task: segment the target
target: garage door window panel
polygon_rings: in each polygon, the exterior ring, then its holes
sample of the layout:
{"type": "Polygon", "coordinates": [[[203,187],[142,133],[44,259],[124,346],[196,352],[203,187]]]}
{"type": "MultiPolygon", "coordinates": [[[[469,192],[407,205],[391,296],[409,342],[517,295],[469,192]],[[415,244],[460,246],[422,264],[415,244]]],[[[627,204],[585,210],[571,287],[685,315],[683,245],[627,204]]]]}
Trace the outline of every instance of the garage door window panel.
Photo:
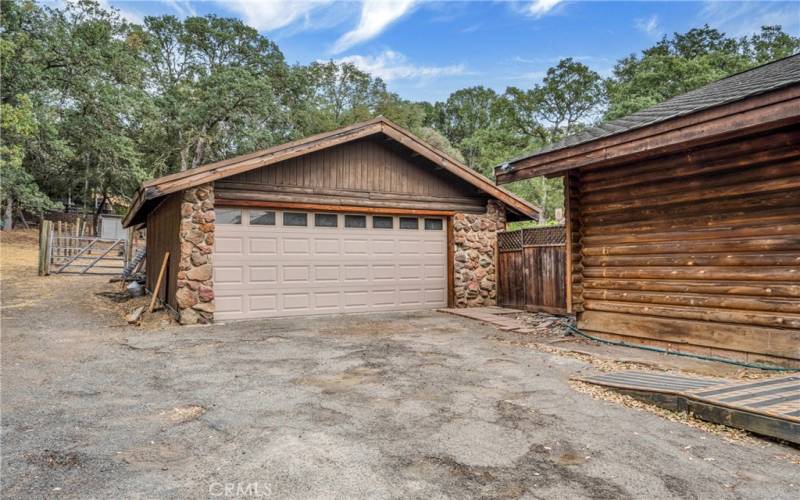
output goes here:
{"type": "Polygon", "coordinates": [[[332,228],[336,228],[338,225],[338,216],[335,214],[326,214],[318,213],[314,215],[315,221],[315,227],[332,228]]]}
{"type": "Polygon", "coordinates": [[[359,229],[366,228],[366,216],[362,215],[351,215],[349,214],[345,216],[345,228],[357,228],[359,229]]]}
{"type": "Polygon", "coordinates": [[[276,222],[276,215],[274,211],[258,210],[249,210],[249,225],[263,225],[274,226],[276,222]]]}
{"type": "Polygon", "coordinates": [[[426,218],[424,226],[426,230],[443,230],[443,223],[442,219],[430,219],[426,218]]]}
{"type": "Polygon", "coordinates": [[[284,212],[283,217],[283,225],[291,227],[306,227],[308,224],[308,214],[299,212],[284,212]]]}
{"type": "Polygon", "coordinates": [[[400,217],[399,221],[399,225],[400,229],[409,230],[419,230],[419,222],[417,218],[405,217],[400,217]]]}
{"type": "Polygon", "coordinates": [[[393,229],[394,226],[393,221],[393,217],[387,216],[373,216],[373,228],[380,229],[393,229]]]}
{"type": "Polygon", "coordinates": [[[242,220],[242,213],[241,209],[231,208],[217,208],[215,211],[215,224],[241,224],[242,220]]]}

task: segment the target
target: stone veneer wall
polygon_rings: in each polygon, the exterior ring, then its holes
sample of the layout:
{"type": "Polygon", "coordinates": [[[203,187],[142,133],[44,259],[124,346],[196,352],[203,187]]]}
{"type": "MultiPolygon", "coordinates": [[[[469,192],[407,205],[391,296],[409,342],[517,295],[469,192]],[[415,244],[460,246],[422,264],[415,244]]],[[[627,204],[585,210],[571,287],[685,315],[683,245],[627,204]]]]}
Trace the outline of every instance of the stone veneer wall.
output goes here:
{"type": "Polygon", "coordinates": [[[182,195],[180,232],[179,237],[181,255],[177,280],[177,300],[179,319],[182,324],[208,323],[213,321],[214,305],[213,276],[213,254],[215,225],[214,196],[213,184],[208,183],[194,188],[185,190],[182,195]]]}
{"type": "Polygon", "coordinates": [[[455,251],[454,273],[455,307],[489,306],[496,304],[497,290],[497,231],[504,229],[506,221],[505,210],[501,204],[493,200],[488,203],[486,213],[481,215],[475,214],[455,214],[453,224],[455,251]]]}

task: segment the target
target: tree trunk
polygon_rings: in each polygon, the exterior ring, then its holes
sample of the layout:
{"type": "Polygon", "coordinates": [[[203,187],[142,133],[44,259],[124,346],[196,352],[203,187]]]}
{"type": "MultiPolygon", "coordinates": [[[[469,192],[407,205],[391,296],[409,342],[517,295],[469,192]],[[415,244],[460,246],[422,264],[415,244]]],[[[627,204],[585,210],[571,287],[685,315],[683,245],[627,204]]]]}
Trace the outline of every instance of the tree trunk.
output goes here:
{"type": "Polygon", "coordinates": [[[180,152],[180,158],[181,162],[180,169],[182,171],[186,171],[188,168],[188,157],[190,145],[186,145],[180,152]]]}
{"type": "Polygon", "coordinates": [[[9,192],[7,199],[7,205],[5,209],[5,213],[4,220],[5,223],[3,229],[6,230],[13,230],[13,197],[9,192]]]}
{"type": "Polygon", "coordinates": [[[22,224],[25,229],[29,229],[30,228],[28,223],[24,216],[21,205],[17,210],[19,218],[22,224]]]}
{"type": "Polygon", "coordinates": [[[205,148],[206,142],[204,137],[198,138],[192,163],[192,168],[195,168],[203,163],[205,148]]]}
{"type": "Polygon", "coordinates": [[[203,163],[207,141],[206,134],[207,128],[204,124],[197,140],[195,148],[195,153],[192,162],[192,168],[196,168],[203,163]]]}
{"type": "Polygon", "coordinates": [[[99,227],[98,225],[99,221],[99,217],[108,198],[107,194],[104,192],[103,196],[100,203],[95,211],[93,222],[93,229],[95,235],[99,234],[99,227]]]}

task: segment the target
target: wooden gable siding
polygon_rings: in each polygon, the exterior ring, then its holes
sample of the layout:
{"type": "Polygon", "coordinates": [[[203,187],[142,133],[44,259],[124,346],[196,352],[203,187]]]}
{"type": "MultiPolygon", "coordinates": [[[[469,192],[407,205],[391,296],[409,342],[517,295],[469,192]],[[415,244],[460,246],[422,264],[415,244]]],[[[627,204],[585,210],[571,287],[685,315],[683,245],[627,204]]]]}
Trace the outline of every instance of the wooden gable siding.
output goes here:
{"type": "Polygon", "coordinates": [[[797,365],[800,360],[800,147],[800,125],[762,136],[615,168],[584,168],[568,174],[567,187],[570,281],[573,310],[578,313],[578,328],[607,337],[714,355],[732,356],[751,361],[765,359],[797,365]]]}
{"type": "Polygon", "coordinates": [[[367,138],[295,158],[216,181],[215,190],[218,200],[256,200],[403,208],[430,208],[473,212],[485,210],[487,197],[476,188],[421,157],[400,151],[401,147],[383,139],[367,138]]]}
{"type": "Polygon", "coordinates": [[[180,252],[179,234],[181,221],[181,193],[175,193],[166,197],[159,206],[149,213],[147,219],[146,246],[147,250],[146,263],[146,288],[151,291],[155,288],[157,279],[165,253],[170,252],[169,264],[158,296],[160,300],[165,301],[173,308],[177,309],[176,295],[177,289],[177,275],[179,270],[180,252]]]}

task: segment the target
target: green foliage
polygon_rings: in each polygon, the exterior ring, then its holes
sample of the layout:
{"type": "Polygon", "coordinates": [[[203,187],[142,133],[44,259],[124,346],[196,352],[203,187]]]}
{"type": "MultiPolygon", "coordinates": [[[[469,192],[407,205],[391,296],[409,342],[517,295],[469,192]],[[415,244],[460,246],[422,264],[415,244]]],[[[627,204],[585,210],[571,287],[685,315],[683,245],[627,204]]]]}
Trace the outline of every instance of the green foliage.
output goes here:
{"type": "Polygon", "coordinates": [[[12,199],[23,209],[33,212],[40,213],[44,210],[56,208],[57,204],[52,202],[40,189],[31,173],[24,167],[25,149],[26,145],[36,136],[38,124],[30,97],[21,95],[16,98],[17,104],[0,103],[0,123],[2,131],[3,141],[0,145],[0,177],[3,181],[0,185],[0,197],[5,200],[12,199]]]}
{"type": "Polygon", "coordinates": [[[644,51],[641,56],[631,55],[618,62],[614,71],[614,78],[608,80],[607,85],[609,104],[605,119],[618,118],[661,102],[732,74],[797,52],[800,48],[800,39],[786,34],[777,26],[766,26],[756,35],[739,39],[731,38],[707,25],[701,28],[693,29],[684,34],[675,34],[671,39],[665,38],[651,48],[644,51]]]}
{"type": "MultiPolygon", "coordinates": [[[[548,70],[541,83],[530,88],[509,87],[503,94],[483,86],[460,89],[438,103],[408,101],[389,91],[385,83],[352,65],[332,61],[289,66],[276,43],[240,21],[211,15],[179,19],[173,16],[146,17],[142,25],[130,24],[92,0],[68,1],[63,8],[51,8],[26,0],[4,1],[0,19],[0,100],[2,106],[1,193],[7,214],[15,207],[37,212],[52,208],[60,201],[76,201],[89,209],[97,197],[128,197],[143,179],[195,167],[204,163],[318,133],[382,115],[413,131],[430,144],[490,178],[497,166],[606,118],[622,116],[740,70],[797,52],[800,41],[773,25],[750,37],[733,39],[707,26],[665,38],[644,52],[620,60],[607,82],[583,63],[567,58],[548,70]]],[[[564,205],[561,179],[522,180],[509,188],[543,208],[546,221],[553,221],[556,209],[564,205]]]]}

